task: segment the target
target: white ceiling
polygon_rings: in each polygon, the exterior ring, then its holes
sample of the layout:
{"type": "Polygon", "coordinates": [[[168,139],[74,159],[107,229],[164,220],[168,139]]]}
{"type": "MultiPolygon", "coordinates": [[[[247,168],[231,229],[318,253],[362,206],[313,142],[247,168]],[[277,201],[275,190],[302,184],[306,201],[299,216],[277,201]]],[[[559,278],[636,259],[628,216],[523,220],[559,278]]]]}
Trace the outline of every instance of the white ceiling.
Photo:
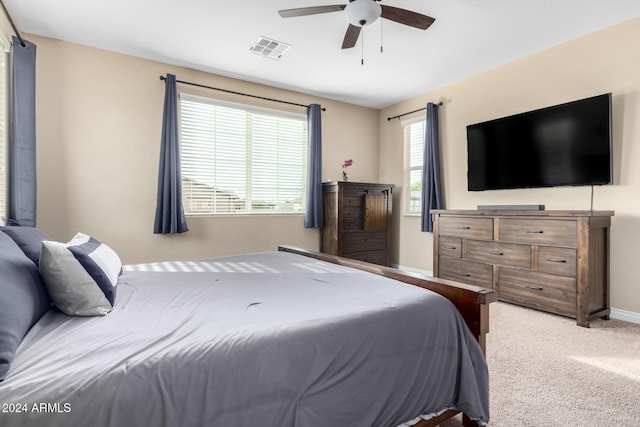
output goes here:
{"type": "Polygon", "coordinates": [[[283,19],[276,12],[281,9],[347,3],[339,0],[226,0],[4,0],[21,32],[59,39],[269,85],[374,108],[384,107],[533,53],[640,15],[640,0],[383,0],[381,4],[408,9],[436,18],[435,22],[426,32],[382,19],[364,28],[364,50],[361,45],[362,36],[354,49],[340,49],[348,21],[342,12],[283,19]],[[251,54],[249,48],[261,35],[293,45],[280,62],[251,54]],[[380,52],[381,32],[385,52],[380,52]]]}

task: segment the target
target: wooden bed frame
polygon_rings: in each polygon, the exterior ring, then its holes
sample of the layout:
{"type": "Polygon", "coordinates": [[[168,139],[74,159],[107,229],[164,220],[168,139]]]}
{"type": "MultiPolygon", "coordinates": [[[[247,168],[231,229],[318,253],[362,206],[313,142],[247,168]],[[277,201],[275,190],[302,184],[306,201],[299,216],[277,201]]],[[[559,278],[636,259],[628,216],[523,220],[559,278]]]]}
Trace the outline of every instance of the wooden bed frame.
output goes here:
{"type": "MultiPolygon", "coordinates": [[[[278,247],[279,251],[289,252],[340,265],[365,271],[431,290],[449,299],[460,312],[469,328],[478,341],[486,358],[486,335],[489,331],[489,304],[497,300],[497,294],[493,290],[428,276],[414,272],[401,270],[318,252],[283,245],[278,247]]],[[[418,422],[412,427],[432,427],[458,414],[458,411],[450,410],[436,417],[418,422]]],[[[477,426],[475,422],[463,415],[463,426],[477,426]]]]}

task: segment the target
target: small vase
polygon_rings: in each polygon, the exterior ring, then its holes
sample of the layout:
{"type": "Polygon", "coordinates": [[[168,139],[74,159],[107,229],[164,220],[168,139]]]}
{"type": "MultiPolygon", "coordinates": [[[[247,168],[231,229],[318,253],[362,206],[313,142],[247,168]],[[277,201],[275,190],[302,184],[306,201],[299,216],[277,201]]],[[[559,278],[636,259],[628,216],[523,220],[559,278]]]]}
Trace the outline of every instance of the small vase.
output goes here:
{"type": "Polygon", "coordinates": [[[345,175],[343,177],[343,181],[345,181],[345,182],[349,180],[349,177],[345,175]]]}

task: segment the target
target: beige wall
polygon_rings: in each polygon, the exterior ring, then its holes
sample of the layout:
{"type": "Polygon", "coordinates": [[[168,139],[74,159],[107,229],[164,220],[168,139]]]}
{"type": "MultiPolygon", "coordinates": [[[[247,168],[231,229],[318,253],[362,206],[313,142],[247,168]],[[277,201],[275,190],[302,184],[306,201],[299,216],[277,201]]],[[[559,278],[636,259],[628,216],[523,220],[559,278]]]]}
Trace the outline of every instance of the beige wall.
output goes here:
{"type": "MultiPolygon", "coordinates": [[[[303,229],[303,217],[298,215],[203,217],[187,218],[190,231],[181,235],[161,236],[152,234],[154,216],[164,87],[158,76],[168,73],[176,74],[178,79],[302,104],[319,103],[328,109],[322,114],[324,150],[323,181],[341,177],[341,164],[347,157],[355,160],[349,174],[353,180],[378,181],[378,111],[191,70],[51,39],[28,35],[37,47],[38,226],[55,238],[66,241],[79,231],[91,234],[112,246],[126,263],[215,256],[276,249],[278,244],[290,244],[318,250],[319,238],[317,230],[303,229]]],[[[195,90],[190,86],[179,85],[177,90],[270,108],[286,109],[304,114],[306,109],[207,90],[195,90]]]]}
{"type": "MultiPolygon", "coordinates": [[[[611,303],[614,308],[640,313],[640,281],[634,269],[640,253],[640,132],[640,57],[637,50],[640,37],[640,18],[619,25],[581,38],[405,101],[380,111],[380,180],[397,184],[396,206],[400,207],[403,177],[402,129],[399,120],[389,122],[385,118],[423,107],[429,101],[444,101],[440,116],[441,138],[441,162],[445,207],[452,209],[475,209],[478,204],[545,204],[547,209],[590,209],[591,187],[583,187],[467,192],[466,187],[466,125],[538,108],[609,92],[613,93],[614,185],[594,188],[594,209],[616,211],[612,223],[611,246],[611,303]]],[[[432,270],[432,234],[420,232],[419,218],[400,215],[398,208],[395,218],[395,228],[400,240],[393,255],[400,265],[432,270]]]]}

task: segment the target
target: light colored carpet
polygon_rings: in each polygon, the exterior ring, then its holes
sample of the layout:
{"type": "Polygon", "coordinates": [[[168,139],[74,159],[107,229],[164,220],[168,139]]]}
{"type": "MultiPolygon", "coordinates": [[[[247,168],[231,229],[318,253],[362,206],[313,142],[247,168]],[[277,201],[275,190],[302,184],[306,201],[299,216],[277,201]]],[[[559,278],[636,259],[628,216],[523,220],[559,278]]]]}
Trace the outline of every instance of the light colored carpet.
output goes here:
{"type": "MultiPolygon", "coordinates": [[[[532,426],[577,426],[581,427],[596,426],[640,426],[640,325],[616,320],[595,320],[588,329],[576,326],[575,320],[499,302],[490,305],[490,331],[487,341],[487,356],[490,378],[490,427],[532,426]]],[[[461,421],[456,418],[440,425],[444,427],[461,426],[461,421]]]]}

